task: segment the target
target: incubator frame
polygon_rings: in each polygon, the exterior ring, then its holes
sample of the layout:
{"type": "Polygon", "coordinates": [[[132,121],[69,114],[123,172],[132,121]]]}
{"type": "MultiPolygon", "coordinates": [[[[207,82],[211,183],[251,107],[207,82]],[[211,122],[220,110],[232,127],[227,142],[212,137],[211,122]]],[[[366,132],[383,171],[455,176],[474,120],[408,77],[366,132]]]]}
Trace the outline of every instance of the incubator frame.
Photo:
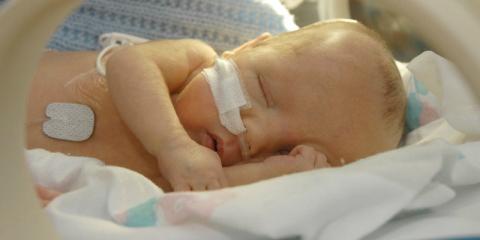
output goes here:
{"type": "MultiPolygon", "coordinates": [[[[27,86],[34,73],[36,64],[42,52],[45,44],[57,25],[82,1],[76,0],[44,0],[40,1],[22,0],[11,0],[6,3],[0,11],[0,71],[1,75],[0,86],[0,188],[3,195],[0,206],[0,239],[58,239],[50,223],[41,209],[33,189],[31,180],[24,161],[24,126],[27,86]]],[[[455,63],[464,73],[475,92],[480,96],[480,80],[477,79],[480,74],[480,51],[475,50],[480,40],[480,8],[468,8],[464,6],[465,1],[439,0],[383,0],[386,6],[404,15],[417,23],[415,27],[418,33],[442,55],[455,63]]],[[[332,17],[348,17],[348,0],[319,0],[319,6],[332,17]]]]}

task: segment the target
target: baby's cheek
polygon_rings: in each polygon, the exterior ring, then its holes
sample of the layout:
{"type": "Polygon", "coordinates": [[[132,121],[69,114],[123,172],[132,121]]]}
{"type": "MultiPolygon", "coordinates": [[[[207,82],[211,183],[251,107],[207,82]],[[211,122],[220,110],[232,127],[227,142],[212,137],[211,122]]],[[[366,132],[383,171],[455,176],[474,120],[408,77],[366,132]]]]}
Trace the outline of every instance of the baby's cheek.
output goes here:
{"type": "Polygon", "coordinates": [[[183,90],[175,99],[174,106],[178,116],[185,128],[198,128],[209,129],[210,126],[215,123],[218,118],[216,107],[210,90],[208,84],[205,80],[202,75],[197,75],[183,90]]]}

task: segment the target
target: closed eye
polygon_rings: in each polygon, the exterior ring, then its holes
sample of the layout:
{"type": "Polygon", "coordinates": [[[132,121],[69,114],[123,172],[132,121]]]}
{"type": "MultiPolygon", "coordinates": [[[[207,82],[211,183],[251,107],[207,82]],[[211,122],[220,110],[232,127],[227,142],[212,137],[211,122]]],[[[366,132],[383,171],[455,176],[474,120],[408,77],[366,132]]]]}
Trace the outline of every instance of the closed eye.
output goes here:
{"type": "Polygon", "coordinates": [[[265,80],[263,76],[264,75],[259,74],[258,77],[258,82],[261,92],[266,103],[267,107],[271,107],[274,105],[272,100],[271,97],[270,93],[266,87],[264,82],[265,80]]]}

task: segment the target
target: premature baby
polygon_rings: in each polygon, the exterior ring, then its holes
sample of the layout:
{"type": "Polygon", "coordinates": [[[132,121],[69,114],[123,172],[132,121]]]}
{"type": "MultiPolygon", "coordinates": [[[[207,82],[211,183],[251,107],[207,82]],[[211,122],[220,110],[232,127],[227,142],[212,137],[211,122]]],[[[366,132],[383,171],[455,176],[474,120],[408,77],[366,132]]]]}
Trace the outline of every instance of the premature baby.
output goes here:
{"type": "Polygon", "coordinates": [[[211,47],[198,40],[162,40],[116,48],[106,59],[106,78],[101,77],[94,69],[97,52],[46,52],[41,60],[29,94],[27,121],[27,148],[40,148],[75,155],[95,157],[109,164],[125,167],[141,173],[166,191],[210,190],[249,183],[286,174],[318,168],[340,166],[371,155],[397,147],[402,136],[406,101],[401,79],[392,57],[384,44],[376,34],[359,23],[351,21],[330,21],[313,24],[296,31],[273,36],[264,34],[219,57],[211,47]],[[86,141],[77,142],[60,140],[48,137],[42,131],[46,107],[52,102],[85,104],[95,113],[95,130],[86,141]],[[209,75],[220,63],[233,69],[233,77],[238,78],[247,104],[240,106],[235,127],[224,119],[212,90],[209,75]]]}

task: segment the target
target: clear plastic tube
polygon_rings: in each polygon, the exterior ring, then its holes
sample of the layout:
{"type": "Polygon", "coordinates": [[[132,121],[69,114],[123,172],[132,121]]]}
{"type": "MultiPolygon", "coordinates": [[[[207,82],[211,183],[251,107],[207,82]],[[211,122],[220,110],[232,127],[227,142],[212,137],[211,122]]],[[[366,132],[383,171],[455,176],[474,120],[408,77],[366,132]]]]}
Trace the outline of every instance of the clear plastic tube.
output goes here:
{"type": "Polygon", "coordinates": [[[250,147],[247,141],[246,140],[245,136],[245,132],[238,135],[239,142],[242,158],[243,161],[249,161],[250,159],[250,147]]]}

